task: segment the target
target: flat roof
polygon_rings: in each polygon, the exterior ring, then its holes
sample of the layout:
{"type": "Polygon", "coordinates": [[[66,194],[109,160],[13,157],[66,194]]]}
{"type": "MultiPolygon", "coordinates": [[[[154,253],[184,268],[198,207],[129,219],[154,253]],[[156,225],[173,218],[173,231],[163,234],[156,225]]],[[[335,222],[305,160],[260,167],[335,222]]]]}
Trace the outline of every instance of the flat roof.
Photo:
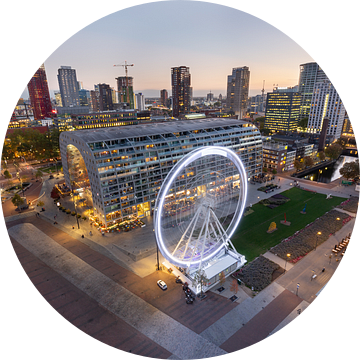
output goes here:
{"type": "Polygon", "coordinates": [[[224,270],[228,268],[239,261],[233,257],[227,254],[226,254],[222,257],[212,265],[204,270],[206,274],[206,276],[209,280],[215,276],[215,275],[219,274],[224,270]]]}
{"type": "Polygon", "coordinates": [[[76,137],[87,143],[126,138],[148,136],[160,134],[203,129],[217,127],[232,126],[237,125],[250,124],[247,122],[242,120],[223,118],[207,118],[205,119],[179,121],[174,121],[158,123],[147,123],[135,125],[122,126],[102,128],[81,130],[61,133],[63,134],[69,133],[67,134],[73,137],[76,137]]]}

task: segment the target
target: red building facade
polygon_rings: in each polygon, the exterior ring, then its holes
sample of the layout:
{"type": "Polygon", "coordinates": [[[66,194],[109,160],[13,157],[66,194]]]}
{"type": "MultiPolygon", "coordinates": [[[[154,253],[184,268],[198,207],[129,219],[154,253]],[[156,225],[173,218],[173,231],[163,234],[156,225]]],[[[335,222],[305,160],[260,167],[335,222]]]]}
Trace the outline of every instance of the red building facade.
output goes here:
{"type": "Polygon", "coordinates": [[[50,96],[48,86],[44,64],[39,68],[36,72],[31,79],[28,84],[28,88],[31,105],[33,109],[34,119],[37,120],[52,117],[52,108],[50,96]]]}

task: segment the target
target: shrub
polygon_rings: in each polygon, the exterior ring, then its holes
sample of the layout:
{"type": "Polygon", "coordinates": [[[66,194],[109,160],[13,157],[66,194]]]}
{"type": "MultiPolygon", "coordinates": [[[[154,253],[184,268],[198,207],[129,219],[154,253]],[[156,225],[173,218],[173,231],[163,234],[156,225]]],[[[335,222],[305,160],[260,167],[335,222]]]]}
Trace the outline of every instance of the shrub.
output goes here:
{"type": "Polygon", "coordinates": [[[274,247],[270,251],[285,260],[288,253],[291,255],[289,261],[295,262],[319,245],[328,239],[328,238],[342,227],[349,217],[349,215],[335,210],[330,211],[314,221],[313,223],[309,224],[303,229],[297,232],[274,247]],[[317,233],[321,232],[321,234],[317,233]]]}
{"type": "Polygon", "coordinates": [[[83,216],[82,218],[84,221],[87,220],[86,216],[83,216]]]}
{"type": "Polygon", "coordinates": [[[72,214],[70,215],[75,216],[76,214],[76,212],[74,211],[70,213],[72,214]]]}
{"type": "Polygon", "coordinates": [[[338,207],[344,210],[354,213],[356,213],[358,208],[359,197],[352,196],[339,205],[338,207]]]}
{"type": "Polygon", "coordinates": [[[67,214],[70,214],[71,212],[70,208],[69,210],[68,208],[66,211],[67,214]]]}
{"type": "Polygon", "coordinates": [[[245,266],[238,272],[233,275],[240,279],[249,287],[253,287],[255,291],[260,291],[270,284],[272,280],[272,275],[274,271],[280,268],[280,266],[268,259],[262,256],[260,256],[254,260],[250,263],[245,266]]]}

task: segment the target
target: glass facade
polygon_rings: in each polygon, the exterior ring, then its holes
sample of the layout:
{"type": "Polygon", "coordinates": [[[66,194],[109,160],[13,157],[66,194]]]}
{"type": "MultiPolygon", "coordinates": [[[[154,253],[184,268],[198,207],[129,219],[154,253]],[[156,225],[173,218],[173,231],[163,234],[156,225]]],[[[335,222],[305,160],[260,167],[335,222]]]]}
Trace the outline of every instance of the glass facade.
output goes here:
{"type": "Polygon", "coordinates": [[[301,96],[298,92],[277,90],[272,93],[267,94],[266,108],[264,128],[273,131],[271,132],[286,131],[290,131],[288,132],[296,131],[298,122],[300,105],[301,96]]]}
{"type": "MultiPolygon", "coordinates": [[[[129,126],[123,126],[119,128],[65,132],[60,135],[60,147],[62,159],[66,159],[67,147],[71,145],[75,146],[82,155],[87,171],[93,199],[94,215],[98,216],[107,225],[111,222],[121,221],[131,216],[141,217],[151,215],[157,195],[163,181],[170,170],[184,155],[196,148],[211,145],[225,146],[236,152],[240,157],[245,167],[248,177],[262,173],[262,140],[258,129],[246,122],[233,119],[202,119],[194,121],[177,121],[166,123],[149,124],[129,126]]],[[[69,166],[68,162],[63,162],[65,180],[70,187],[69,166]]],[[[195,176],[202,168],[189,170],[190,176],[195,176]]]]}

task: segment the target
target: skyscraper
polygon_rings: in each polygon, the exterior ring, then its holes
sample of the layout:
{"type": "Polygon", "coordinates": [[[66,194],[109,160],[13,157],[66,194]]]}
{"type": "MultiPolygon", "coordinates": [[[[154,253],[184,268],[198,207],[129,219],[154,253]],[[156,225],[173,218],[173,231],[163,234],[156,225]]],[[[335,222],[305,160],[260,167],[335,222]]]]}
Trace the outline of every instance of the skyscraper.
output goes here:
{"type": "Polygon", "coordinates": [[[113,106],[112,91],[111,87],[107,84],[98,84],[98,89],[99,97],[98,95],[99,109],[101,111],[107,111],[112,110],[115,108],[113,106]]]}
{"type": "Polygon", "coordinates": [[[343,126],[346,111],[341,99],[332,83],[328,80],[323,80],[323,81],[315,83],[313,95],[312,97],[307,128],[307,132],[312,133],[320,134],[323,126],[324,118],[328,118],[327,135],[333,135],[336,139],[340,138],[343,126]]]}
{"type": "Polygon", "coordinates": [[[291,88],[287,88],[275,87],[272,93],[267,93],[266,110],[265,117],[264,128],[273,131],[271,132],[284,131],[296,131],[298,122],[299,111],[300,105],[300,94],[294,91],[295,89],[291,88]]]}
{"type": "Polygon", "coordinates": [[[233,68],[232,71],[232,75],[229,75],[227,81],[227,96],[226,103],[227,111],[233,113],[239,117],[241,120],[246,114],[249,92],[249,88],[250,72],[248,67],[244,66],[245,67],[233,68]]]}
{"type": "Polygon", "coordinates": [[[301,99],[299,115],[299,121],[303,118],[307,118],[310,112],[311,102],[312,97],[315,83],[324,80],[328,80],[326,75],[316,62],[300,64],[299,86],[298,90],[301,96],[301,99]]]}
{"type": "Polygon", "coordinates": [[[145,109],[145,102],[144,95],[141,93],[139,93],[135,95],[136,104],[135,108],[140,111],[144,111],[145,109]]]}
{"type": "Polygon", "coordinates": [[[131,77],[126,76],[124,77],[120,77],[116,78],[117,82],[118,93],[119,103],[127,103],[130,109],[134,109],[134,101],[133,82],[133,78],[131,77]]]}
{"type": "Polygon", "coordinates": [[[33,76],[27,85],[31,104],[33,111],[34,119],[36,120],[43,119],[47,117],[51,117],[52,113],[52,108],[45,69],[44,65],[43,63],[33,76]]]}
{"type": "Polygon", "coordinates": [[[167,106],[168,94],[167,90],[165,89],[164,89],[160,91],[161,104],[164,106],[167,106]]]}
{"type": "Polygon", "coordinates": [[[58,80],[62,101],[62,106],[65,107],[80,106],[79,93],[79,87],[76,76],[76,70],[71,68],[71,66],[61,66],[58,70],[58,80]]]}
{"type": "Polygon", "coordinates": [[[172,97],[173,117],[177,117],[181,114],[186,114],[190,112],[190,107],[191,97],[190,90],[191,78],[189,70],[189,67],[183,66],[171,68],[172,97]]]}

